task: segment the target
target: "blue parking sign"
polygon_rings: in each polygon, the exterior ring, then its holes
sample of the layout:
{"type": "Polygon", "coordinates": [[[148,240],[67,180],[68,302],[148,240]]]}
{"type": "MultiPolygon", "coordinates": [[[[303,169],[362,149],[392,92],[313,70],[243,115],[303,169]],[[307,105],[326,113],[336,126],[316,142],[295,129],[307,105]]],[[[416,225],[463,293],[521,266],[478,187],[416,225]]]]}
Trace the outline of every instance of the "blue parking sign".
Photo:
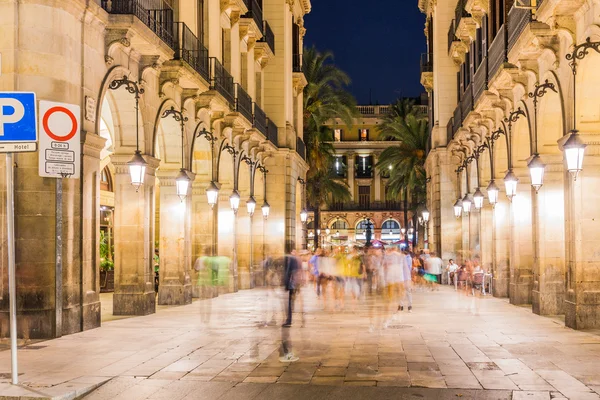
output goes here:
{"type": "Polygon", "coordinates": [[[35,93],[25,92],[0,92],[0,142],[8,143],[29,142],[37,142],[37,127],[36,104],[35,93]]]}

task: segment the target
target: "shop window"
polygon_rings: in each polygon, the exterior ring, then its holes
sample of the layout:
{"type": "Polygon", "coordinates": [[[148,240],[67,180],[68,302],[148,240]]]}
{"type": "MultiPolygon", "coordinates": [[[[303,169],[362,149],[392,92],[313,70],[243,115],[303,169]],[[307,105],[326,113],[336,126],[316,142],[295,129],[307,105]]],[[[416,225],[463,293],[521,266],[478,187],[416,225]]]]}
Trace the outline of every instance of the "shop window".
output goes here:
{"type": "Polygon", "coordinates": [[[104,191],[114,192],[113,188],[112,177],[110,171],[106,166],[102,171],[100,177],[100,189],[104,191]]]}
{"type": "Polygon", "coordinates": [[[334,141],[338,142],[342,141],[342,129],[334,129],[334,141]]]}
{"type": "Polygon", "coordinates": [[[362,141],[368,141],[369,139],[369,129],[359,129],[359,140],[362,141]]]}

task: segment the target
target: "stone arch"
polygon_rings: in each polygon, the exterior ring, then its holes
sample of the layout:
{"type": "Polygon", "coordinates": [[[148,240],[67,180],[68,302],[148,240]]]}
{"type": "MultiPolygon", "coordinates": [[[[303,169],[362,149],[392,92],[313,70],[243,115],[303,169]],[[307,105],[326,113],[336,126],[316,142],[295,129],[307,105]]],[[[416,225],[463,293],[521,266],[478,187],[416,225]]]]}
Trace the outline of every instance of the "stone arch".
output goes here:
{"type": "Polygon", "coordinates": [[[538,133],[537,137],[538,145],[538,152],[541,154],[560,154],[560,150],[557,145],[558,140],[565,135],[567,131],[564,104],[564,96],[563,89],[558,77],[554,71],[548,71],[544,77],[554,84],[558,94],[550,91],[540,99],[538,106],[538,118],[537,125],[538,133]]]}
{"type": "Polygon", "coordinates": [[[582,60],[578,61],[578,67],[576,79],[576,87],[577,91],[576,102],[576,113],[577,129],[589,132],[597,132],[600,128],[600,103],[598,100],[598,91],[600,88],[600,74],[597,73],[600,69],[600,55],[593,50],[582,60]]]}
{"type": "Polygon", "coordinates": [[[512,124],[512,159],[513,167],[525,166],[532,152],[532,137],[531,124],[530,122],[532,118],[529,111],[529,108],[524,101],[520,101],[516,106],[522,108],[526,115],[520,117],[517,121],[512,124]]]}

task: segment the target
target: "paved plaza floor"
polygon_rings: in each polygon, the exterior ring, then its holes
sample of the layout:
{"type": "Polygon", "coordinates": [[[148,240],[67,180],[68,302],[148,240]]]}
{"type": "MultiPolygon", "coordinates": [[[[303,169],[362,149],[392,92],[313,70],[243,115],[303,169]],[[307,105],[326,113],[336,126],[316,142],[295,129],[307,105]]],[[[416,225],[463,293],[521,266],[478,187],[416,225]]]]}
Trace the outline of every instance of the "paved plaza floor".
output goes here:
{"type": "Polygon", "coordinates": [[[300,313],[295,314],[292,328],[281,328],[283,293],[269,295],[265,289],[255,289],[199,301],[187,306],[161,308],[153,315],[108,321],[100,328],[25,347],[19,351],[20,386],[10,386],[7,375],[10,371],[10,351],[0,351],[0,398],[72,398],[85,395],[85,400],[134,399],[364,399],[368,398],[495,399],[600,399],[600,335],[568,329],[557,320],[533,315],[530,309],[512,306],[504,299],[467,296],[444,286],[438,292],[414,292],[414,312],[399,312],[384,330],[383,306],[368,299],[355,306],[348,300],[343,311],[324,311],[311,287],[304,290],[304,326],[300,313]],[[292,363],[279,361],[283,341],[299,359],[292,363]],[[264,321],[273,322],[265,310],[278,308],[274,323],[265,326],[264,321]]]}

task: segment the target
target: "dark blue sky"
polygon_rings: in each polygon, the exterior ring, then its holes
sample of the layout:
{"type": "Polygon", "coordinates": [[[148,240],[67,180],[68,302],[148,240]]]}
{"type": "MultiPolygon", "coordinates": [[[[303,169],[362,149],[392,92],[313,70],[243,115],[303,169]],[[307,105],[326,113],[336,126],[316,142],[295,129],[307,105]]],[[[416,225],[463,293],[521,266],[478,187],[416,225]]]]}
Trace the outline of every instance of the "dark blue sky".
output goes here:
{"type": "Polygon", "coordinates": [[[312,0],[312,12],[305,16],[305,25],[307,32],[305,39],[305,46],[309,47],[313,45],[320,51],[331,50],[335,57],[335,63],[352,78],[351,90],[359,104],[369,104],[369,90],[372,89],[372,103],[387,104],[402,96],[417,96],[425,90],[420,84],[420,54],[426,51],[426,39],[423,32],[425,17],[418,9],[416,0],[370,0],[370,6],[365,6],[363,1],[353,0],[312,0]]]}

